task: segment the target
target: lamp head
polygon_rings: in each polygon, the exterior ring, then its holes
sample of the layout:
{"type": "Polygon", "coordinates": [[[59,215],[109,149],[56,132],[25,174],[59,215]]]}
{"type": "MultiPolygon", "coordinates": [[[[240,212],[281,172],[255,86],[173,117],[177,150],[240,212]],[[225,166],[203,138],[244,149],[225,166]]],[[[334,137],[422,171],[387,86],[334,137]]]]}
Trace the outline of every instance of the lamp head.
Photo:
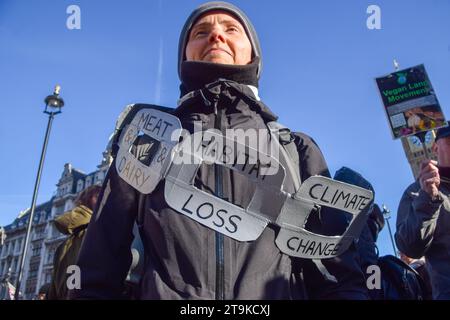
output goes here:
{"type": "Polygon", "coordinates": [[[59,95],[61,88],[59,85],[56,85],[53,94],[46,97],[45,99],[46,107],[44,112],[47,113],[59,113],[61,109],[64,105],[64,101],[59,95]]]}

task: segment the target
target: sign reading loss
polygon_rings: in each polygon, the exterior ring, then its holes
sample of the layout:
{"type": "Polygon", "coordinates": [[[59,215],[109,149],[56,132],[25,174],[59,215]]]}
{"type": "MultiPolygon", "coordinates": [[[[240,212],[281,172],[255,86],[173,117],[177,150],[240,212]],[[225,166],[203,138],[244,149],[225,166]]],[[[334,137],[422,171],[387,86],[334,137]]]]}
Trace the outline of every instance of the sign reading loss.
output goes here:
{"type": "Polygon", "coordinates": [[[178,118],[167,113],[157,110],[144,108],[136,113],[132,121],[124,128],[119,141],[119,150],[116,159],[116,169],[120,177],[130,185],[143,194],[147,194],[151,193],[162,178],[170,165],[171,161],[171,151],[178,140],[181,130],[181,124],[178,118]],[[176,140],[171,140],[174,136],[176,140]]]}
{"type": "MultiPolygon", "coordinates": [[[[277,245],[281,251],[289,255],[302,258],[313,259],[323,259],[336,257],[348,249],[353,240],[359,236],[366,221],[365,215],[362,213],[372,201],[373,196],[371,191],[352,185],[320,176],[313,176],[304,181],[294,199],[288,198],[282,211],[277,221],[281,228],[278,236],[276,240],[277,245]],[[312,208],[316,205],[324,206],[345,211],[354,215],[343,235],[337,236],[327,236],[314,233],[304,229],[304,227],[312,208]]],[[[331,211],[326,214],[343,214],[337,211],[331,211]]]]}
{"type": "MultiPolygon", "coordinates": [[[[263,217],[250,214],[243,209],[196,188],[192,185],[183,182],[178,178],[172,176],[173,170],[176,166],[175,164],[167,175],[165,185],[165,198],[170,207],[188,217],[212,229],[239,241],[252,241],[258,238],[265,228],[269,221],[263,217]]],[[[184,167],[195,165],[180,165],[184,167]]]]}
{"type": "Polygon", "coordinates": [[[222,229],[224,233],[233,234],[242,229],[241,223],[243,219],[242,215],[236,214],[229,212],[226,207],[214,201],[208,201],[201,197],[194,197],[194,193],[190,193],[186,201],[181,208],[182,212],[190,216],[195,220],[205,222],[205,224],[211,224],[216,227],[222,229]]]}
{"type": "Polygon", "coordinates": [[[375,79],[382,99],[392,132],[394,139],[445,126],[446,122],[439,103],[427,73],[423,64],[417,66],[392,73],[375,79]]]}

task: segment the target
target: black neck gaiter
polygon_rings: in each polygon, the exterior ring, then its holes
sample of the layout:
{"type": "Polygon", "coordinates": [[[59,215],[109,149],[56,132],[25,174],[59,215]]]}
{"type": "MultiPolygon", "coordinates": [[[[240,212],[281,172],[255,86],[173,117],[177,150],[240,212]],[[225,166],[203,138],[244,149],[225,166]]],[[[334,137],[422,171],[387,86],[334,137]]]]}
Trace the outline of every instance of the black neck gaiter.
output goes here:
{"type": "Polygon", "coordinates": [[[194,90],[202,89],[205,85],[216,81],[221,78],[237,82],[238,83],[258,87],[257,71],[259,58],[257,56],[249,65],[234,65],[222,64],[198,61],[183,61],[181,67],[181,74],[180,97],[194,90]]]}

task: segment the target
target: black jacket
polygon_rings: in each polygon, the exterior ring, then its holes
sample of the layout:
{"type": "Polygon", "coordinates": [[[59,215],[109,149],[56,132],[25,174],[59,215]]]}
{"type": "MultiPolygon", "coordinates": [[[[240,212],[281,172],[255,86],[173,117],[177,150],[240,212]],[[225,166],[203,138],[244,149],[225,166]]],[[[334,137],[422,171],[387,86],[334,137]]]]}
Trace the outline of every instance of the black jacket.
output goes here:
{"type": "MultiPolygon", "coordinates": [[[[132,230],[137,215],[142,218],[140,230],[146,252],[145,269],[141,284],[141,299],[215,299],[217,279],[223,283],[225,299],[306,299],[305,288],[309,298],[363,299],[367,297],[363,275],[358,263],[354,246],[338,258],[322,260],[329,272],[337,278],[337,283],[327,282],[311,261],[294,259],[280,252],[274,243],[279,229],[269,224],[257,240],[250,242],[240,242],[223,236],[223,279],[217,278],[216,232],[171,209],[164,199],[164,181],[160,182],[154,191],[149,195],[140,194],[120,178],[113,163],[106,178],[98,203],[102,208],[101,212],[97,209],[90,223],[78,263],[81,269],[81,290],[72,291],[72,298],[114,299],[120,297],[131,260],[130,245],[133,239],[132,230]]],[[[183,127],[192,132],[194,121],[201,121],[204,129],[217,127],[218,114],[221,128],[266,128],[265,123],[277,118],[263,103],[257,102],[252,91],[246,85],[238,85],[240,93],[220,84],[219,91],[205,90],[199,95],[184,100],[174,113],[180,120],[183,127]],[[211,102],[217,98],[217,114],[211,102]]],[[[299,154],[302,180],[314,175],[330,176],[321,152],[313,140],[305,134],[295,132],[294,136],[299,154]]],[[[247,206],[253,190],[252,184],[244,177],[229,171],[223,171],[223,197],[228,201],[240,206],[247,206]]],[[[213,193],[215,189],[215,174],[213,166],[202,166],[197,176],[196,185],[204,191],[213,193]]],[[[325,233],[333,234],[335,228],[340,223],[335,216],[324,211],[320,223],[325,233]]]]}
{"type": "Polygon", "coordinates": [[[397,230],[395,234],[396,243],[400,251],[413,258],[420,258],[425,255],[426,265],[429,272],[432,286],[433,298],[439,300],[450,300],[450,271],[449,267],[450,261],[450,184],[441,181],[439,188],[439,199],[435,201],[424,191],[420,187],[419,181],[417,181],[407,188],[404,193],[399,205],[397,219],[397,230]]]}

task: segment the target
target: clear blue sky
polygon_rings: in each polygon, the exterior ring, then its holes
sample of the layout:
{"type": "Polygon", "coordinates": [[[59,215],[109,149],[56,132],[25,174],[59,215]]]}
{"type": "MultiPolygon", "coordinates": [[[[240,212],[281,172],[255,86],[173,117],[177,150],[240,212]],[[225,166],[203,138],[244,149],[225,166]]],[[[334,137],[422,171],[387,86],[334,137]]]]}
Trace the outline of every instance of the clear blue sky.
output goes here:
{"type": "MultiPolygon", "coordinates": [[[[128,1],[0,0],[0,205],[0,225],[10,224],[20,211],[29,207],[47,120],[43,112],[43,98],[51,93],[56,82],[62,86],[61,94],[66,103],[62,114],[57,116],[52,131],[39,194],[38,204],[50,198],[66,162],[87,173],[95,170],[118,115],[126,104],[135,102],[156,103],[174,107],[178,98],[177,53],[178,36],[184,22],[191,10],[204,1],[128,1]],[[81,30],[67,30],[66,25],[66,8],[73,3],[81,8],[81,30]]],[[[395,226],[395,211],[404,188],[414,180],[400,142],[392,140],[388,125],[373,78],[393,71],[392,59],[396,58],[402,68],[424,63],[446,116],[450,117],[450,0],[345,1],[243,0],[233,2],[243,9],[254,23],[262,44],[264,68],[260,84],[260,96],[280,117],[280,121],[293,129],[311,135],[321,148],[333,173],[343,165],[356,169],[372,182],[376,191],[376,201],[387,205],[393,213],[391,223],[395,226]],[[366,27],[367,7],[376,3],[381,9],[381,30],[370,30],[366,27]]],[[[379,245],[383,254],[392,252],[386,227],[380,236],[379,245]]]]}

